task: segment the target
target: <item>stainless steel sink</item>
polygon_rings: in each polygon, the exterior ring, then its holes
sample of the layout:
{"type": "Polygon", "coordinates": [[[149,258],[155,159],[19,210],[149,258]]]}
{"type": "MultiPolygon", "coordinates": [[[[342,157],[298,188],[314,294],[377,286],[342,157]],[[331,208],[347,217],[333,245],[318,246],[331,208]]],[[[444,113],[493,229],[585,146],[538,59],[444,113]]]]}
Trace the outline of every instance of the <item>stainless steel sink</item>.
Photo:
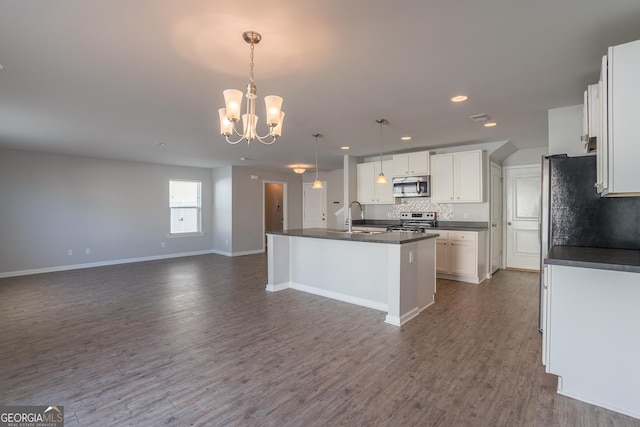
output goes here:
{"type": "Polygon", "coordinates": [[[330,233],[341,234],[355,234],[368,235],[372,235],[384,233],[388,232],[386,231],[371,231],[357,230],[353,230],[351,233],[347,230],[331,230],[327,231],[330,233]]]}

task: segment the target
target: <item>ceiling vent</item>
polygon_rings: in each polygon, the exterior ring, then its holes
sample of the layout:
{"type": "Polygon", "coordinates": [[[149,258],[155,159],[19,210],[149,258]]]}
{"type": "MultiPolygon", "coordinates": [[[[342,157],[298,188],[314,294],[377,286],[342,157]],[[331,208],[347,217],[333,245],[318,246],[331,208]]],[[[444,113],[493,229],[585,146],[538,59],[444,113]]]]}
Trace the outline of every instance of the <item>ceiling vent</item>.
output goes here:
{"type": "Polygon", "coordinates": [[[490,120],[490,117],[485,113],[481,113],[483,114],[478,114],[470,116],[469,117],[471,120],[477,123],[482,123],[486,122],[490,120]]]}

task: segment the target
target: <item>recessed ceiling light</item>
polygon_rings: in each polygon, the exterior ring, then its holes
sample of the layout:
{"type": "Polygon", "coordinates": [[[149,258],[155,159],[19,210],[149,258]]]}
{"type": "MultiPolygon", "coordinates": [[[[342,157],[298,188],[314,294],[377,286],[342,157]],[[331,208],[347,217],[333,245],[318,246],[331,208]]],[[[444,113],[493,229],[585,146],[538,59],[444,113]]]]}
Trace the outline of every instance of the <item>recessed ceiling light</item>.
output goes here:
{"type": "Polygon", "coordinates": [[[241,161],[245,161],[248,159],[244,157],[241,157],[240,159],[241,161]]]}
{"type": "Polygon", "coordinates": [[[463,95],[459,95],[451,98],[451,101],[455,103],[462,102],[466,101],[468,98],[467,96],[463,95]]]}
{"type": "Polygon", "coordinates": [[[4,70],[4,67],[1,63],[0,66],[0,71],[4,70]]]}
{"type": "Polygon", "coordinates": [[[343,150],[348,150],[351,148],[348,146],[341,146],[340,148],[343,150]]]}
{"type": "Polygon", "coordinates": [[[403,136],[402,135],[401,140],[406,141],[410,140],[413,138],[410,136],[403,136]]]}
{"type": "Polygon", "coordinates": [[[497,123],[495,122],[487,122],[486,124],[485,122],[483,126],[488,127],[493,127],[497,125],[497,123]]]}
{"type": "Polygon", "coordinates": [[[157,143],[156,145],[161,147],[165,147],[166,145],[166,143],[160,142],[162,143],[157,143]]]}

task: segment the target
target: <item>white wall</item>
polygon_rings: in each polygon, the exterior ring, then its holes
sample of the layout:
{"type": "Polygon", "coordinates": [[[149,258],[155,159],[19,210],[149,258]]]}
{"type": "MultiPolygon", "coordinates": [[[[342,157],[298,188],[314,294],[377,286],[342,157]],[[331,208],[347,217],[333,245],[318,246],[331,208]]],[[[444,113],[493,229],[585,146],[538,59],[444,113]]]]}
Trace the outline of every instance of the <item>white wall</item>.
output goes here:
{"type": "Polygon", "coordinates": [[[88,264],[112,263],[118,261],[211,251],[212,243],[211,225],[212,221],[212,182],[210,169],[171,166],[143,163],[0,149],[0,275],[21,274],[88,264]],[[169,183],[170,179],[192,179],[202,181],[203,208],[202,213],[204,236],[169,238],[169,183]],[[84,252],[90,248],[90,255],[84,252]]]}
{"type": "Polygon", "coordinates": [[[515,166],[535,164],[540,164],[543,156],[548,155],[549,149],[548,147],[534,147],[536,148],[522,149],[517,151],[507,158],[502,162],[502,166],[515,166]]]}
{"type": "Polygon", "coordinates": [[[567,154],[570,156],[580,156],[586,154],[583,148],[583,143],[580,139],[582,133],[583,119],[583,104],[548,110],[549,155],[558,154],[567,154]]]}

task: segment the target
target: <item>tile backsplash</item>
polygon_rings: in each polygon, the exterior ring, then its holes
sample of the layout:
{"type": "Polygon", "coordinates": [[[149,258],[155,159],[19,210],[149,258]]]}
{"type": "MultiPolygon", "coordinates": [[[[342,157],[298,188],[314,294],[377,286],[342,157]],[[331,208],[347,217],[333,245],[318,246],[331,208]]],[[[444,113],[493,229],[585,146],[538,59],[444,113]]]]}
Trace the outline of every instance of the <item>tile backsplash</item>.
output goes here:
{"type": "Polygon", "coordinates": [[[400,212],[437,212],[437,218],[441,220],[451,220],[454,216],[453,208],[452,204],[433,203],[427,198],[405,200],[400,204],[392,205],[391,210],[388,214],[389,219],[400,219],[400,212]]]}

